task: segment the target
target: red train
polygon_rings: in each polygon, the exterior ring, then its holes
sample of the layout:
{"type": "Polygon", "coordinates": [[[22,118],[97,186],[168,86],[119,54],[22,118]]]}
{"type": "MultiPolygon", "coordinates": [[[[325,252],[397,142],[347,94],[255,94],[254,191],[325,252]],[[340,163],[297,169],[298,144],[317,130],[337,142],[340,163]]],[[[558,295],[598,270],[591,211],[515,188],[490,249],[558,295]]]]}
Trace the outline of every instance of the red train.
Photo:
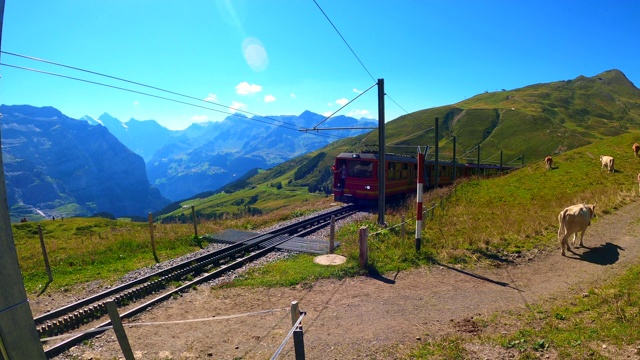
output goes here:
{"type": "MultiPolygon", "coordinates": [[[[378,175],[379,162],[377,153],[341,153],[336,158],[333,167],[333,192],[335,201],[363,204],[368,203],[376,203],[378,199],[378,175]]],[[[405,197],[416,193],[417,185],[417,158],[389,154],[385,154],[385,194],[388,199],[405,197]]],[[[455,163],[456,178],[467,177],[475,174],[479,171],[483,174],[493,174],[510,168],[487,164],[455,163]]],[[[445,186],[453,183],[453,162],[438,161],[439,171],[438,186],[445,186]]],[[[435,160],[425,160],[425,190],[435,187],[435,160]]]]}

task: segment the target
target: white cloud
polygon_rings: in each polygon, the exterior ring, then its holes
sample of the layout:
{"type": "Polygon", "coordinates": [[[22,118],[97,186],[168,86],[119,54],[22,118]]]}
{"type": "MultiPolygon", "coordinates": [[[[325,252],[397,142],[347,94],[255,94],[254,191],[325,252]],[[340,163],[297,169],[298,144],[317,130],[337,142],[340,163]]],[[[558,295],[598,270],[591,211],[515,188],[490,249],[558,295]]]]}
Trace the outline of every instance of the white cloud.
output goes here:
{"type": "Polygon", "coordinates": [[[326,112],[322,114],[323,116],[328,117],[333,113],[331,112],[326,112]]]}
{"type": "Polygon", "coordinates": [[[217,96],[216,94],[210,93],[209,94],[204,100],[210,102],[216,102],[218,101],[217,96]]]}
{"type": "Polygon", "coordinates": [[[245,110],[247,107],[247,105],[243,103],[235,101],[233,101],[231,106],[228,108],[233,111],[241,110],[245,110]]]}
{"type": "Polygon", "coordinates": [[[242,82],[236,86],[236,93],[242,95],[250,95],[261,91],[263,87],[255,84],[250,84],[247,82],[242,82]]]}
{"type": "Polygon", "coordinates": [[[358,93],[359,94],[363,92],[364,91],[359,90],[356,88],[354,88],[353,91],[354,93],[358,93]]]}
{"type": "Polygon", "coordinates": [[[192,116],[191,120],[195,122],[204,122],[208,120],[208,116],[204,115],[196,115],[192,116]]]}
{"type": "Polygon", "coordinates": [[[336,99],[335,103],[341,106],[343,106],[349,102],[349,100],[345,98],[342,98],[337,100],[336,99]]]}
{"type": "Polygon", "coordinates": [[[268,103],[276,101],[276,98],[272,95],[266,95],[264,98],[264,102],[268,103]]]}
{"type": "Polygon", "coordinates": [[[291,93],[290,96],[292,98],[296,98],[296,95],[293,93],[291,93]]]}
{"type": "Polygon", "coordinates": [[[372,114],[367,110],[361,110],[357,109],[359,110],[352,111],[347,114],[347,116],[357,118],[373,118],[372,114]]]}

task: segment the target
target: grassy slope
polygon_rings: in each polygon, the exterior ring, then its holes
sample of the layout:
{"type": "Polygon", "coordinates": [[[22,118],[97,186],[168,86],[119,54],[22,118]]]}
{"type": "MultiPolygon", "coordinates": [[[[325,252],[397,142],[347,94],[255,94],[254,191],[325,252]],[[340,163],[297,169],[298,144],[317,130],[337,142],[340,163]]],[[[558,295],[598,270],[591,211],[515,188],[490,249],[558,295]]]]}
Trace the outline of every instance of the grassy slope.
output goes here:
{"type": "MultiPolygon", "coordinates": [[[[640,92],[620,71],[612,70],[592,77],[581,76],[575,79],[544,84],[537,84],[518,89],[481,94],[456,104],[418,111],[398,118],[385,124],[387,152],[415,154],[417,145],[423,148],[435,145],[435,118],[439,118],[439,139],[441,159],[448,160],[453,156],[451,136],[456,136],[456,155],[459,161],[475,162],[477,157],[476,145],[480,144],[482,162],[497,162],[502,151],[504,165],[519,166],[523,156],[525,163],[538,161],[551,154],[556,155],[613,136],[640,129],[640,92]],[[394,145],[408,145],[414,148],[393,147],[394,145]]],[[[337,153],[350,150],[360,151],[366,147],[377,146],[379,133],[375,130],[368,134],[338,141],[310,154],[294,159],[248,179],[249,188],[242,190],[234,189],[234,195],[219,194],[212,198],[185,202],[187,206],[196,202],[203,213],[216,213],[239,214],[246,213],[245,204],[233,205],[256,196],[258,201],[251,205],[261,211],[269,211],[283,206],[285,202],[271,202],[268,185],[279,181],[287,191],[280,191],[290,201],[311,200],[315,197],[303,194],[310,189],[331,189],[327,173],[337,153]],[[324,158],[317,166],[317,170],[296,181],[293,175],[298,168],[311,161],[318,153],[326,153],[324,158]]],[[[177,210],[166,216],[177,216],[183,210],[177,210]]]]}
{"type": "MultiPolygon", "coordinates": [[[[638,132],[607,139],[557,156],[553,171],[547,171],[542,161],[498,178],[478,180],[474,179],[459,183],[454,192],[446,189],[425,194],[425,208],[434,208],[427,214],[423,234],[423,252],[416,254],[413,242],[401,238],[399,223],[403,215],[408,219],[415,219],[414,201],[409,201],[407,207],[389,211],[386,219],[391,228],[383,229],[377,224],[375,215],[360,223],[346,226],[337,233],[342,245],[336,252],[347,256],[350,261],[341,267],[336,267],[335,275],[339,276],[353,273],[358,261],[358,231],[361,226],[368,226],[370,232],[375,234],[370,254],[371,264],[369,271],[382,273],[404,269],[435,261],[456,264],[473,264],[479,262],[491,262],[498,258],[536,248],[557,247],[557,214],[566,206],[577,203],[597,203],[597,213],[609,213],[625,203],[637,190],[636,176],[640,171],[640,160],[633,157],[631,146],[640,136],[638,132]],[[606,154],[616,157],[616,174],[600,171],[599,154],[606,154]]],[[[276,269],[267,266],[248,278],[245,284],[280,285],[295,282],[276,269]]],[[[322,277],[317,266],[312,264],[312,256],[302,255],[296,258],[297,279],[322,277]]],[[[415,232],[415,222],[411,220],[405,223],[405,230],[409,235],[415,232]]]]}
{"type": "MultiPolygon", "coordinates": [[[[374,214],[360,223],[347,225],[338,231],[337,239],[342,244],[336,251],[349,259],[346,264],[329,268],[315,264],[311,255],[301,255],[251,271],[235,285],[264,286],[287,286],[329,277],[340,278],[362,272],[358,267],[358,229],[366,225],[371,232],[369,273],[387,273],[437,261],[447,263],[472,265],[478,262],[491,262],[510,253],[550,247],[557,251],[557,214],[565,205],[581,202],[597,202],[599,214],[613,211],[637,194],[636,174],[640,171],[640,160],[633,157],[630,147],[640,137],[640,133],[631,133],[601,141],[555,157],[557,169],[546,171],[541,161],[499,178],[472,180],[460,184],[455,192],[444,198],[446,190],[426,194],[426,208],[436,205],[426,218],[422,252],[416,254],[413,241],[401,236],[399,224],[402,216],[413,220],[414,215],[413,202],[409,202],[408,207],[389,211],[387,220],[392,227],[385,229],[378,227],[374,214]],[[601,153],[616,157],[617,172],[612,174],[601,171],[597,158],[601,153]]],[[[153,264],[146,224],[100,219],[66,219],[41,222],[53,269],[54,281],[48,291],[71,287],[79,283],[98,280],[112,282],[121,275],[138,267],[153,264]]],[[[632,276],[612,288],[594,289],[594,296],[572,307],[546,306],[538,311],[539,316],[524,320],[516,332],[481,340],[495,346],[522,347],[523,358],[531,358],[537,351],[550,346],[572,358],[575,339],[587,339],[557,331],[557,327],[549,326],[541,319],[555,317],[556,312],[572,320],[569,332],[579,334],[598,317],[600,327],[629,328],[637,322],[636,299],[638,280],[632,276]],[[606,316],[611,309],[625,312],[626,317],[606,316]]],[[[39,247],[36,222],[12,225],[27,290],[35,293],[47,283],[39,247]]],[[[259,227],[329,205],[328,201],[308,201],[269,215],[234,220],[202,222],[199,233],[213,233],[225,228],[251,229],[259,227]]],[[[192,238],[192,225],[156,224],[156,244],[161,260],[198,249],[192,238]]],[[[447,338],[426,345],[415,353],[414,358],[464,358],[463,338],[447,338]]],[[[598,334],[599,338],[627,345],[640,340],[631,329],[623,334],[603,331],[598,334]]],[[[414,231],[414,221],[410,219],[405,225],[409,239],[414,231]]],[[[506,317],[489,320],[497,322],[510,320],[506,317]]]]}

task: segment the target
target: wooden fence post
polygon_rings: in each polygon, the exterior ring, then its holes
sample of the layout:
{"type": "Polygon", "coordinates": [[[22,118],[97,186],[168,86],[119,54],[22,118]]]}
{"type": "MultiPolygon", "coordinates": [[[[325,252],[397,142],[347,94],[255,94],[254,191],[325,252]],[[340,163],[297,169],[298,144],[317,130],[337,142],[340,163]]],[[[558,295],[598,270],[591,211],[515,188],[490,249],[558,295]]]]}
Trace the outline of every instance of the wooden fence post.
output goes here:
{"type": "Polygon", "coordinates": [[[359,260],[361,268],[366,268],[368,261],[368,228],[363,226],[359,231],[359,260]]]}
{"type": "Polygon", "coordinates": [[[43,237],[42,229],[40,224],[38,224],[38,229],[39,237],[43,255],[45,266],[48,276],[48,281],[50,284],[53,280],[47,252],[43,237]]]}
{"type": "Polygon", "coordinates": [[[126,360],[135,360],[134,356],[127,337],[126,333],[122,324],[121,319],[117,311],[117,308],[113,299],[111,299],[106,302],[106,306],[109,314],[110,319],[118,341],[123,353],[126,360]]]}
{"type": "MultiPolygon", "coordinates": [[[[305,360],[304,342],[303,338],[302,325],[300,324],[294,331],[293,335],[295,356],[295,360],[305,360]]],[[[300,316],[299,305],[298,301],[292,301],[290,310],[291,314],[291,318],[292,326],[295,326],[300,316]]]]}
{"type": "MultiPolygon", "coordinates": [[[[191,206],[193,223],[194,225],[194,232],[196,241],[199,237],[198,236],[197,222],[197,218],[195,210],[195,206],[191,206]]],[[[201,248],[202,248],[202,246],[200,242],[198,242],[201,248]]]]}
{"type": "Polygon", "coordinates": [[[292,326],[295,325],[300,315],[299,310],[299,305],[297,301],[292,301],[291,303],[290,310],[292,326]]]}
{"type": "Polygon", "coordinates": [[[151,243],[153,255],[156,262],[156,263],[160,263],[156,252],[154,236],[153,217],[152,213],[150,212],[149,211],[148,217],[151,243]]]}
{"type": "Polygon", "coordinates": [[[330,237],[329,250],[329,254],[333,254],[334,253],[334,249],[335,233],[335,215],[332,215],[331,217],[330,228],[330,237]]]}

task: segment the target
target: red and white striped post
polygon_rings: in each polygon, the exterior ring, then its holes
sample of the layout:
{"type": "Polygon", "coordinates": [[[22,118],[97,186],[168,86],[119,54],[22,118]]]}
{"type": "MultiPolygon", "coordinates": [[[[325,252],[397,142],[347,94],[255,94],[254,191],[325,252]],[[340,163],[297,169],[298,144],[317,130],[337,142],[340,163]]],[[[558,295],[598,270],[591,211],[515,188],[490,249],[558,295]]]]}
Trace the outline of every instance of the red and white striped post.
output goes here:
{"type": "Polygon", "coordinates": [[[420,152],[420,149],[418,149],[417,178],[417,203],[416,210],[417,208],[416,225],[416,252],[419,252],[421,248],[422,219],[423,219],[423,195],[424,173],[423,169],[424,165],[425,155],[420,152]]]}

